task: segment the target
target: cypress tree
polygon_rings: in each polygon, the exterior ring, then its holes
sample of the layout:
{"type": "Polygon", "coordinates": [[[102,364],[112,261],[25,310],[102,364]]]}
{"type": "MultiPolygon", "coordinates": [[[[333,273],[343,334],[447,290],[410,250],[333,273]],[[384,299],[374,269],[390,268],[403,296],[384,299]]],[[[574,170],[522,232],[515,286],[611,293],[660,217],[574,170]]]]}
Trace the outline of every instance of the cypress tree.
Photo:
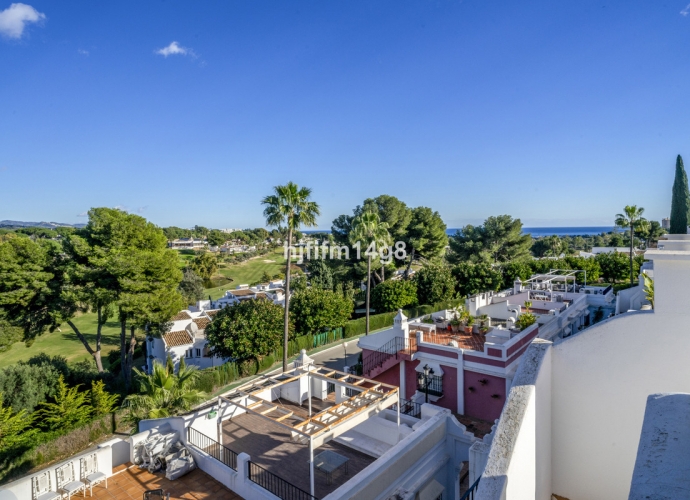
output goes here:
{"type": "Polygon", "coordinates": [[[672,201],[670,221],[670,234],[686,234],[688,223],[688,213],[690,209],[690,192],[688,188],[688,180],[684,167],[682,157],[677,155],[675,178],[672,193],[672,201]]]}

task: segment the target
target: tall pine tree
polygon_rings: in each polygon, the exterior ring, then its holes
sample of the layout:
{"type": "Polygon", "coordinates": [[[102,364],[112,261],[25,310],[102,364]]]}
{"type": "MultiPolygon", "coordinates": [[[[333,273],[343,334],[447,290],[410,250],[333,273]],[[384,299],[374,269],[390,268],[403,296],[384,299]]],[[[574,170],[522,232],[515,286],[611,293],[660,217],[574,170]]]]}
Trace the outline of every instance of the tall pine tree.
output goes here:
{"type": "Polygon", "coordinates": [[[690,193],[688,187],[688,180],[684,167],[682,157],[677,155],[675,178],[672,193],[672,201],[670,223],[670,234],[683,234],[687,233],[688,219],[688,213],[690,209],[690,193]]]}

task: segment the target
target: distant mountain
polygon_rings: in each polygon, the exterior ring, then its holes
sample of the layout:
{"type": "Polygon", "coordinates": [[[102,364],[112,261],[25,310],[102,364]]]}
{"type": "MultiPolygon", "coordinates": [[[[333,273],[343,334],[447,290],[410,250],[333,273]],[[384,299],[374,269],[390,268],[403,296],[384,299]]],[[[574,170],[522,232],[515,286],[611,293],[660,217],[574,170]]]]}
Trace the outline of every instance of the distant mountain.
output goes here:
{"type": "Polygon", "coordinates": [[[81,228],[85,226],[85,224],[72,224],[53,222],[26,222],[22,221],[2,220],[0,223],[0,228],[11,229],[23,228],[28,227],[36,227],[50,229],[54,229],[58,227],[70,227],[81,228]]]}

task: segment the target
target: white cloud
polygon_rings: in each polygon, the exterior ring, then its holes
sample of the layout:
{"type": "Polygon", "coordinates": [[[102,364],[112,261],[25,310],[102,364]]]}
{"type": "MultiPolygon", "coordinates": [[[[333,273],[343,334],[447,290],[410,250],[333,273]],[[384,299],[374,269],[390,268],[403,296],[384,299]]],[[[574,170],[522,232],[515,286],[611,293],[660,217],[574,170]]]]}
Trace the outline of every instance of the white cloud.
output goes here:
{"type": "Polygon", "coordinates": [[[690,15],[690,4],[688,4],[684,9],[680,11],[680,14],[684,16],[688,16],[689,13],[690,15]]]}
{"type": "Polygon", "coordinates": [[[166,58],[171,55],[188,55],[196,58],[196,55],[192,49],[181,46],[177,41],[173,41],[167,46],[163,48],[159,49],[154,52],[157,54],[162,55],[166,58]]]}
{"type": "Polygon", "coordinates": [[[78,49],[78,53],[85,56],[89,56],[90,52],[87,50],[82,49],[78,49]]]}
{"type": "Polygon", "coordinates": [[[79,214],[77,214],[77,217],[88,217],[88,212],[83,212],[79,214]]]}
{"type": "Polygon", "coordinates": [[[10,38],[18,39],[22,37],[26,24],[31,23],[37,23],[46,19],[45,14],[39,12],[31,6],[23,3],[13,3],[6,9],[0,12],[0,34],[10,38]]]}

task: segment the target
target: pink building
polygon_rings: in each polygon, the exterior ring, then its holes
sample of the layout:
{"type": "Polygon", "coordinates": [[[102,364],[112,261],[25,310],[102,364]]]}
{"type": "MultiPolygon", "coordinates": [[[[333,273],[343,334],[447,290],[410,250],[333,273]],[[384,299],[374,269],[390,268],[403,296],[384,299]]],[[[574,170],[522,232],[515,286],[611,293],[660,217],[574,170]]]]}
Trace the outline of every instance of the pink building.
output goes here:
{"type": "Polygon", "coordinates": [[[493,328],[485,335],[477,333],[451,333],[446,329],[453,311],[443,311],[433,314],[434,324],[423,323],[419,320],[410,320],[400,311],[396,317],[393,328],[360,339],[358,344],[362,351],[363,373],[365,377],[400,387],[401,398],[422,404],[426,396],[422,375],[426,365],[434,371],[429,386],[429,402],[448,409],[453,412],[492,422],[499,417],[520,358],[529,344],[539,333],[537,323],[520,332],[501,328],[493,328]]]}

